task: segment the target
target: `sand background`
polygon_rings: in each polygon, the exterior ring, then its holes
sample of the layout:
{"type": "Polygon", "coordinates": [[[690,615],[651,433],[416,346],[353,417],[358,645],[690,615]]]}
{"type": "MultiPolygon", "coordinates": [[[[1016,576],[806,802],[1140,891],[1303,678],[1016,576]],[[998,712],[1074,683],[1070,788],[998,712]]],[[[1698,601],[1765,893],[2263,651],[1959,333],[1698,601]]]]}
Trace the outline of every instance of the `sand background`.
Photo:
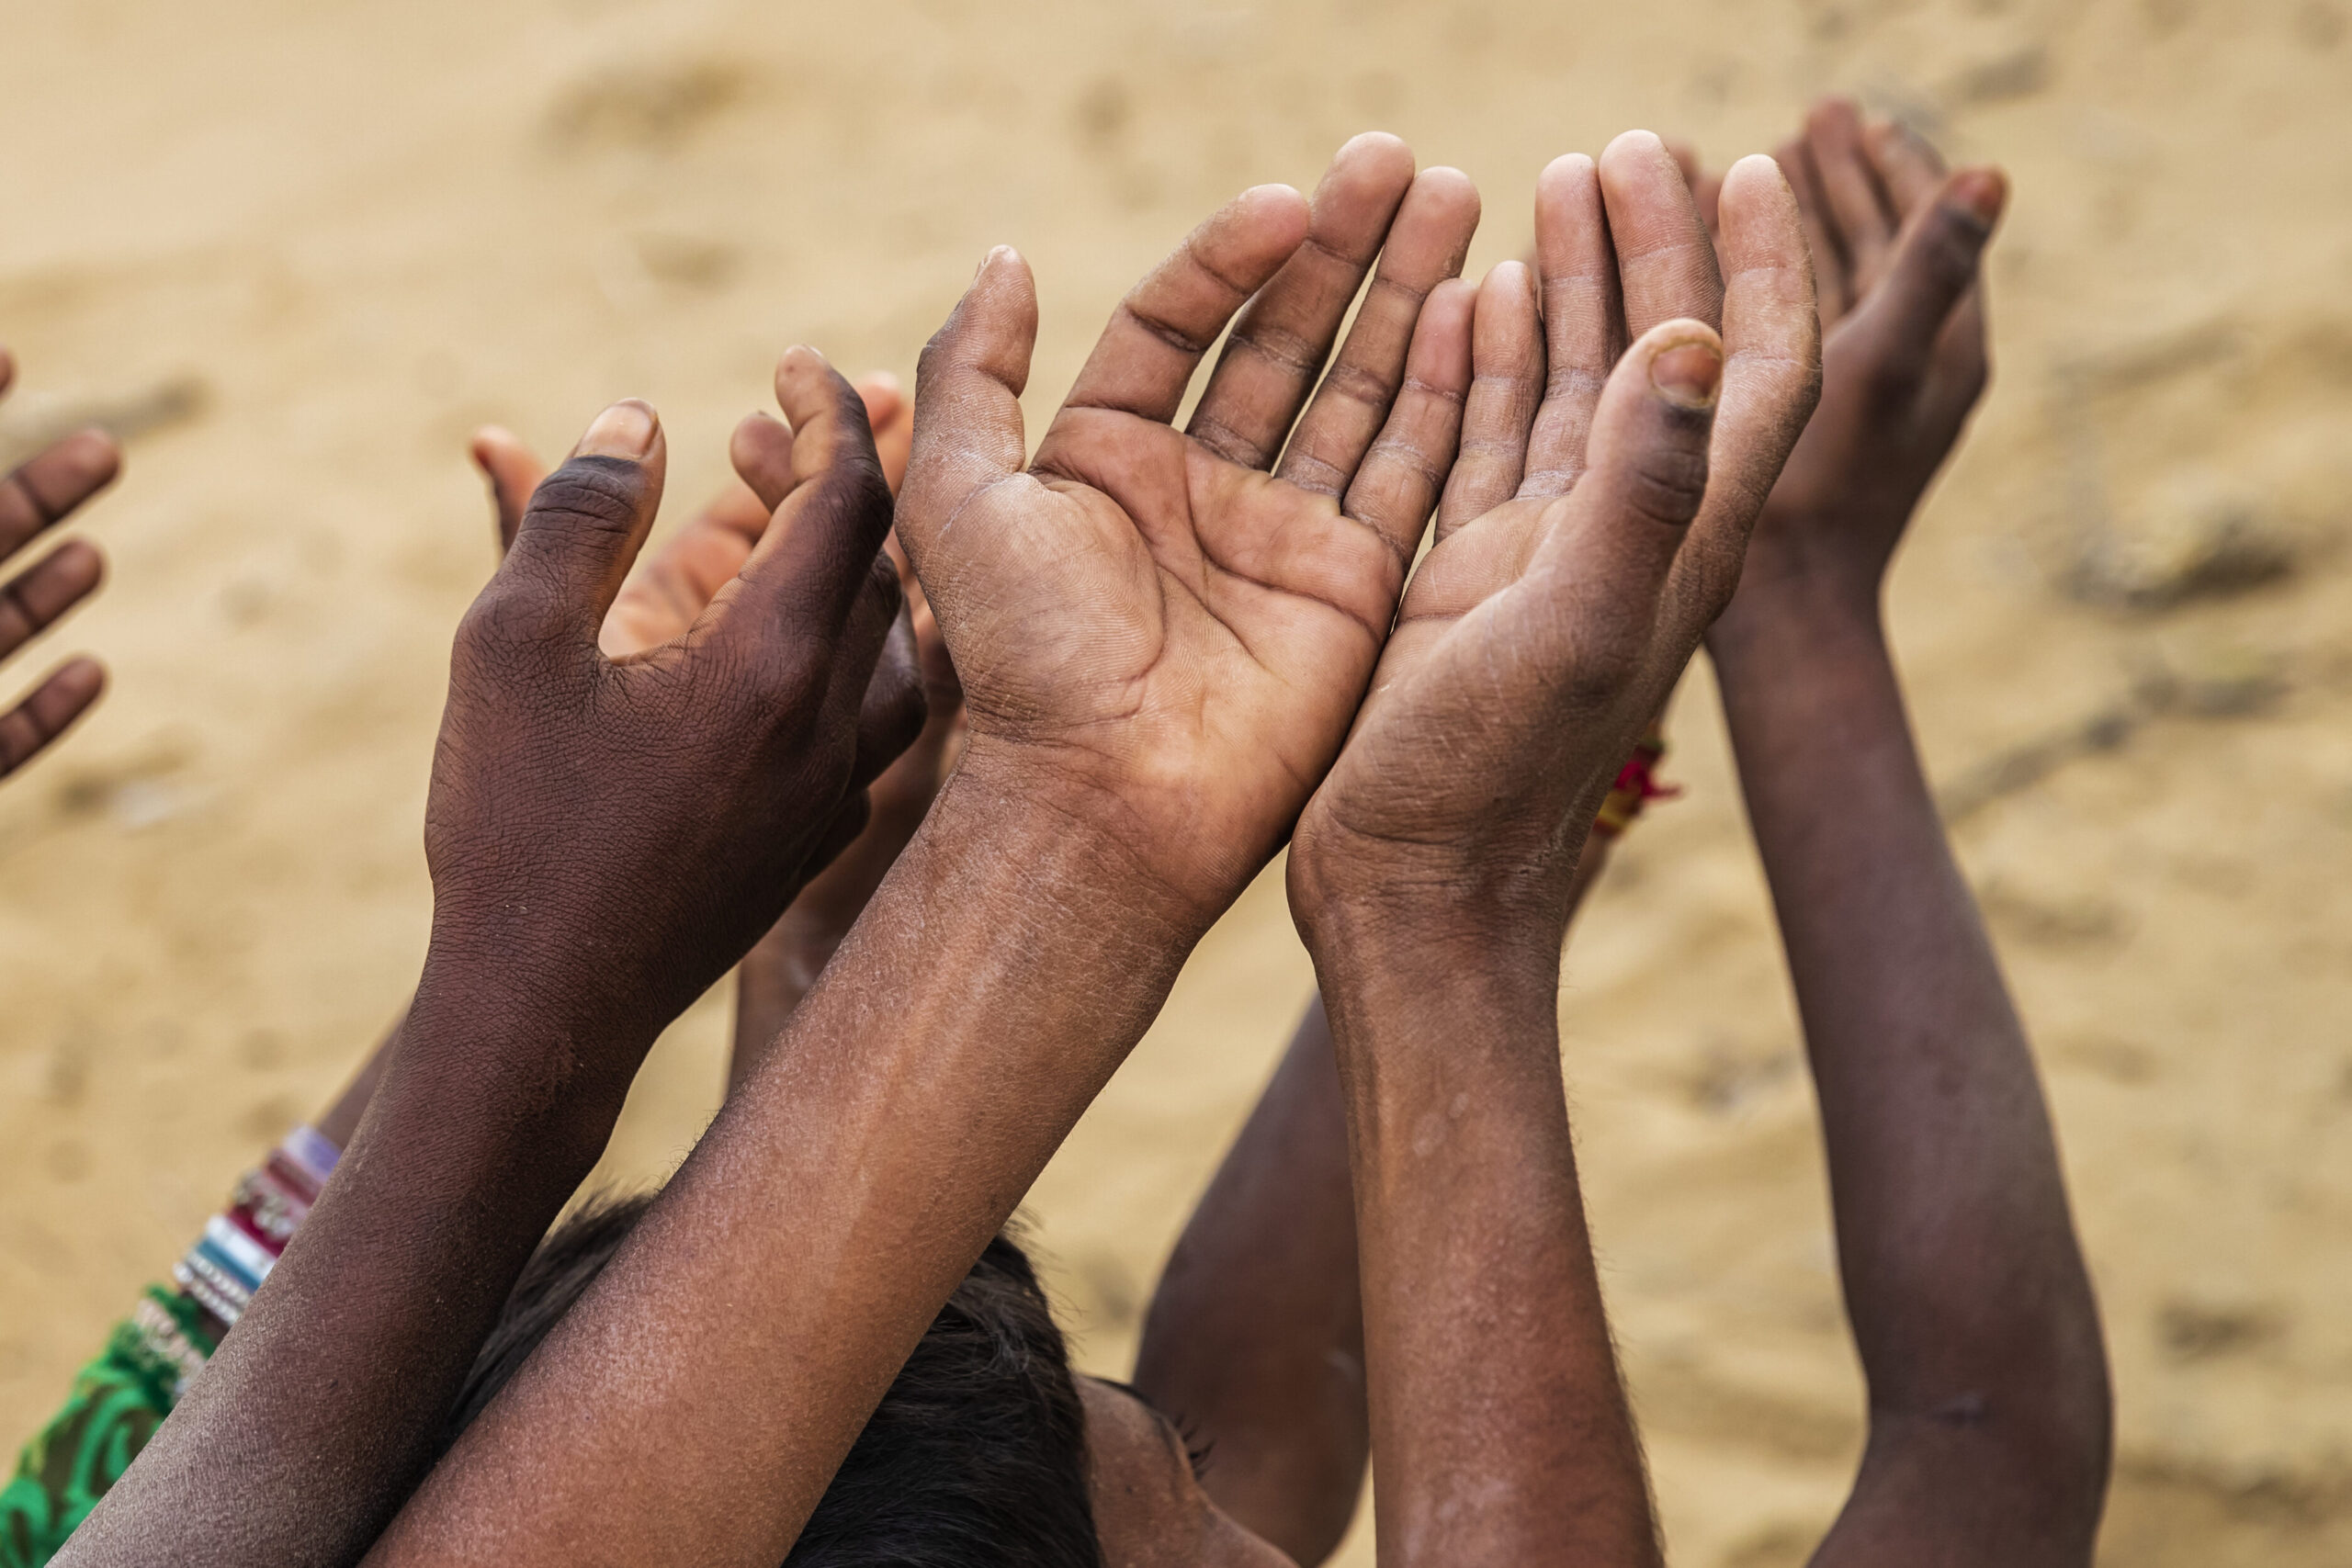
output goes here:
{"type": "MultiPolygon", "coordinates": [[[[639,393],[664,411],[681,502],[719,479],[725,434],[792,340],[903,376],[989,243],[1023,246],[1044,300],[1033,434],[1121,290],[1217,200],[1261,179],[1308,184],[1347,133],[1378,126],[1471,173],[1487,196],[1479,268],[1527,243],[1531,179],[1546,158],[1637,124],[1689,137],[1719,160],[1777,141],[1815,91],[1848,88],[2016,175],[2017,208],[1992,262],[1999,383],[1896,576],[1893,619],[1928,753],[2040,1045],[2118,1368],[2120,1452],[2104,1562],[2149,1565],[2352,1560],[2352,585],[2342,534],[2352,458],[2352,18],[2339,0],[1651,0],[1651,4],[866,5],[412,0],[398,6],[80,0],[8,8],[0,80],[0,333],[25,366],[0,427],[8,446],[93,412],[131,429],[128,477],[86,519],[115,567],[108,592],[36,657],[103,651],[118,684],[96,717],[0,795],[0,1427],[28,1433],[142,1280],[158,1277],[260,1146],[322,1102],[406,995],[429,918],[418,828],[451,627],[491,564],[488,522],[463,438],[492,418],[560,450],[606,399],[639,393]]],[[[1860,1388],[1840,1315],[1812,1111],[1770,924],[1702,668],[1679,703],[1672,771],[1690,793],[1634,834],[1574,943],[1562,1016],[1596,1228],[1677,1562],[1755,1567],[1799,1562],[1842,1497],[1858,1448],[1860,1388]]],[[[1270,877],[1208,939],[1160,1022],[1041,1182],[1032,1205],[1086,1364],[1123,1371],[1156,1267],[1307,995],[1309,973],[1270,877]]],[[[606,1165],[621,1179],[656,1178],[687,1150],[717,1100],[727,1006],[710,998],[655,1053],[606,1165]]]]}

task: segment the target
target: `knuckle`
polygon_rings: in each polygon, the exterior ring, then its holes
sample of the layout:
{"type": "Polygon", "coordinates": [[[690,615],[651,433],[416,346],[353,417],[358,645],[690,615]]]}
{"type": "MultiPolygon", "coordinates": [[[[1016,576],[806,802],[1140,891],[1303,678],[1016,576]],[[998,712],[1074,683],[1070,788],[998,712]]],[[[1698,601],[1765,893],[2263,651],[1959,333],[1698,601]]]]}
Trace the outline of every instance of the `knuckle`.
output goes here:
{"type": "Polygon", "coordinates": [[[460,620],[456,640],[459,650],[504,647],[536,639],[544,634],[548,618],[543,598],[514,581],[510,574],[503,573],[481,592],[460,620]]]}
{"type": "Polygon", "coordinates": [[[637,520],[643,484],[640,468],[623,459],[576,456],[553,472],[538,486],[525,514],[525,529],[554,524],[568,531],[626,535],[633,531],[637,520]]]}
{"type": "Polygon", "coordinates": [[[1679,442],[1651,447],[1627,467],[1623,479],[1623,494],[1628,508],[1641,517],[1677,528],[1686,525],[1699,512],[1707,490],[1709,465],[1703,447],[1679,442]]]}

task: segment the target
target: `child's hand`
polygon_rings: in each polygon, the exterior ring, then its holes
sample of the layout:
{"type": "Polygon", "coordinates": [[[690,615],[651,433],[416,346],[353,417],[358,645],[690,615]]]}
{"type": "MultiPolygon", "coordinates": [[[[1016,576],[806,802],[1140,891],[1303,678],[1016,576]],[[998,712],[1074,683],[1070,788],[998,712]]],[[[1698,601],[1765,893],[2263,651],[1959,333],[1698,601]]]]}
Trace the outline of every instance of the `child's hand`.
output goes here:
{"type": "MultiPolygon", "coordinates": [[[[67,436],[30,458],[0,482],[0,562],[7,559],[113,480],[120,466],[116,444],[102,430],[87,429],[67,436]]],[[[96,547],[78,538],[63,544],[0,588],[0,659],[7,658],[96,590],[104,577],[104,559],[96,547]]],[[[0,778],[4,778],[48,746],[97,699],[106,685],[103,666],[85,657],[69,660],[0,719],[0,778]]],[[[0,350],[0,393],[5,393],[14,376],[13,359],[0,350]]]]}
{"type": "Polygon", "coordinates": [[[457,968],[500,964],[527,1004],[557,1007],[588,1036],[666,1022],[772,925],[828,840],[837,848],[864,818],[861,788],[906,746],[920,723],[921,700],[895,573],[880,553],[890,502],[858,396],[811,350],[793,350],[777,370],[777,396],[794,427],[754,417],[736,434],[737,469],[774,517],[731,574],[672,639],[611,656],[597,640],[660,498],[665,451],[650,409],[620,403],[597,421],[582,450],[535,490],[506,560],[460,627],[428,813],[427,849],[436,891],[435,959],[457,968]],[[907,644],[896,661],[881,658],[895,630],[907,644]]]}
{"type": "Polygon", "coordinates": [[[1280,186],[1247,191],[1204,224],[1125,299],[1030,462],[1019,406],[1037,324],[1029,268],[1010,250],[994,253],[922,360],[912,464],[898,522],[967,692],[972,738],[963,772],[1003,797],[1040,805],[1102,834],[1129,859],[1126,883],[1145,885],[1184,921],[1205,927],[1275,851],[1338,749],[1386,634],[1406,570],[1453,453],[1462,388],[1442,378],[1462,352],[1468,311],[1422,309],[1460,265],[1477,216],[1476,193],[1457,171],[1414,173],[1410,152],[1391,137],[1360,137],[1342,148],[1312,202],[1280,186]],[[1185,431],[1172,424],[1199,362],[1230,321],[1234,332],[1185,431]],[[1317,378],[1375,254],[1379,268],[1348,340],[1317,390],[1317,378]]]}
{"type": "MultiPolygon", "coordinates": [[[[741,478],[636,565],[599,630],[599,646],[609,658],[622,658],[681,636],[707,608],[714,594],[738,573],[768,526],[772,507],[741,478]]],[[[547,473],[546,465],[511,432],[492,425],[476,433],[470,454],[491,487],[502,555],[510,545],[534,491],[547,473]]],[[[894,377],[873,374],[857,381],[885,478],[894,497],[904,477],[911,432],[911,411],[894,377]]],[[[773,467],[781,454],[788,468],[789,431],[761,415],[737,432],[736,459],[757,468],[773,467]]]]}
{"type": "Polygon", "coordinates": [[[1353,734],[1301,820],[1291,859],[1292,900],[1304,924],[1403,909],[1427,940],[1442,933],[1517,944],[1555,963],[1577,851],[1602,795],[1735,583],[1754,513],[1812,408],[1819,347],[1795,204],[1769,159],[1737,164],[1721,189],[1723,279],[1684,179],[1657,137],[1633,132],[1600,159],[1561,159],[1538,185],[1538,243],[1548,308],[1540,315],[1528,272],[1513,262],[1491,273],[1476,299],[1475,370],[1458,462],[1438,513],[1437,541],[1415,574],[1353,734]]]}
{"type": "Polygon", "coordinates": [[[1758,520],[1740,591],[1710,640],[1718,647],[1765,604],[1791,592],[1874,616],[1886,567],[1922,494],[1952,449],[1988,378],[1980,258],[2007,198],[2001,173],[1984,167],[1947,175],[1934,151],[1899,125],[1862,122],[1851,103],[1832,99],[1814,110],[1804,135],[1777,152],[1796,194],[1818,282],[1825,334],[1821,403],[1758,520]]]}

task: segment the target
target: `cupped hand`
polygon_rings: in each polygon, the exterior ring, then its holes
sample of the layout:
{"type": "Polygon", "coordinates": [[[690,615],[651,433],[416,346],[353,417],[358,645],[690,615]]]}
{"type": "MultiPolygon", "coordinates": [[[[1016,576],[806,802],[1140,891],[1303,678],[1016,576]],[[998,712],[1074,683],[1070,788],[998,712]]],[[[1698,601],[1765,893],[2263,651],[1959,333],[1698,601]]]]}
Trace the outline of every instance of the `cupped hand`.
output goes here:
{"type": "Polygon", "coordinates": [[[891,515],[888,491],[859,397],[813,350],[793,349],[778,367],[775,389],[789,426],[758,415],[738,429],[733,448],[738,472],[773,517],[707,603],[667,639],[612,652],[598,642],[660,501],[666,449],[652,410],[632,401],[607,409],[568,460],[534,488],[504,561],[461,626],[427,814],[427,852],[436,891],[433,965],[495,971],[503,986],[600,1039],[615,1029],[642,1043],[771,927],[820,854],[852,838],[865,813],[862,787],[905,748],[922,723],[922,702],[895,572],[880,549],[891,515]],[[896,627],[904,646],[896,663],[882,659],[896,627]]]}
{"type": "MultiPolygon", "coordinates": [[[[107,434],[93,427],[72,434],[32,457],[0,481],[0,561],[6,561],[111,482],[119,470],[119,451],[107,434]]],[[[0,586],[0,660],[6,659],[96,591],[104,577],[104,558],[95,545],[77,539],[65,542],[0,586]]],[[[103,666],[89,657],[74,657],[49,673],[30,694],[0,716],[0,779],[13,773],[58,739],[102,694],[106,680],[103,666]]],[[[14,380],[14,361],[0,350],[0,395],[14,380]]]]}
{"type": "Polygon", "coordinates": [[[1948,174],[1932,148],[1900,125],[1864,121],[1850,102],[1832,98],[1812,111],[1805,132],[1775,154],[1793,187],[1820,286],[1825,335],[1821,402],[1757,523],[1743,590],[1723,618],[1723,635],[1735,636],[1752,615],[1786,613],[1775,606],[1788,590],[1826,594],[1856,613],[1875,615],[1882,581],[1911,515],[1951,451],[1988,381],[1988,358],[1980,260],[2007,200],[2006,179],[1990,167],[1948,174]]]}
{"type": "Polygon", "coordinates": [[[1250,189],[1207,220],[1125,299],[1030,461],[1019,407],[1037,325],[1030,270],[1011,250],[995,251],[924,355],[917,388],[913,454],[898,525],[963,680],[971,735],[963,773],[1088,819],[1186,919],[1212,919],[1276,849],[1337,750],[1387,634],[1405,572],[1454,451],[1466,370],[1467,298],[1439,287],[1457,273],[1477,219],[1476,192],[1458,171],[1414,172],[1410,152],[1392,137],[1363,136],[1343,146],[1311,201],[1283,186],[1250,189]],[[1185,428],[1173,423],[1199,361],[1230,321],[1233,333],[1185,428]],[[1375,256],[1379,264],[1348,340],[1317,386],[1342,321],[1375,256]]]}
{"type": "Polygon", "coordinates": [[[1544,912],[1560,913],[1590,818],[1622,762],[1737,582],[1747,530],[1815,403],[1820,340],[1796,202],[1770,158],[1744,160],[1723,183],[1721,268],[1682,173],[1656,136],[1621,136],[1598,161],[1564,157],[1544,172],[1537,191],[1538,279],[1518,262],[1498,267],[1477,290],[1462,452],[1438,511],[1436,542],[1415,573],[1353,733],[1300,821],[1290,864],[1294,908],[1310,927],[1342,901],[1402,899],[1484,911],[1558,953],[1544,912]]]}

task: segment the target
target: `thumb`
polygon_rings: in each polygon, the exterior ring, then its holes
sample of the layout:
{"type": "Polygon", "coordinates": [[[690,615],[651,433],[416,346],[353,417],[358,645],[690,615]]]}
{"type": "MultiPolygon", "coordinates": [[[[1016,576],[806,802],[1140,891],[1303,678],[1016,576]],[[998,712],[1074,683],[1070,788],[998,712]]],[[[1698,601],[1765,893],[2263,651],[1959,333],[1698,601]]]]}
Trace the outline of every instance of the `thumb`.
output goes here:
{"type": "Polygon", "coordinates": [[[1585,602],[1602,601],[1628,611],[1655,604],[1705,498],[1710,472],[1709,449],[1725,364],[1721,336],[1703,322],[1685,318],[1651,328],[1624,355],[1603,388],[1589,445],[1589,469],[1561,505],[1566,510],[1545,540],[1538,559],[1582,585],[1577,595],[1585,602]]]}
{"type": "Polygon", "coordinates": [[[656,411],[639,400],[625,400],[608,408],[594,421],[567,460],[537,485],[523,512],[500,575],[513,580],[513,593],[536,604],[545,617],[578,624],[593,638],[652,525],[662,490],[667,451],[656,411]]]}
{"type": "Polygon", "coordinates": [[[2007,201],[2007,181],[1998,170],[1978,167],[1951,175],[1934,199],[1917,209],[1897,243],[1895,254],[1880,287],[1856,313],[1854,329],[1870,344],[1866,357],[1891,381],[1909,382],[1925,374],[1947,320],[1978,279],[1980,260],[2007,201]]]}
{"type": "Polygon", "coordinates": [[[531,495],[546,473],[545,466],[516,435],[503,427],[492,425],[477,430],[469,447],[472,459],[490,485],[502,558],[512,545],[531,495]]]}
{"type": "Polygon", "coordinates": [[[898,523],[900,540],[921,573],[927,554],[966,502],[987,487],[1024,470],[1028,457],[1019,397],[1025,387],[1037,328],[1037,309],[1033,278],[1025,261],[1011,247],[997,247],[984,259],[971,286],[948,320],[925,347],[919,365],[910,458],[898,523]]]}

